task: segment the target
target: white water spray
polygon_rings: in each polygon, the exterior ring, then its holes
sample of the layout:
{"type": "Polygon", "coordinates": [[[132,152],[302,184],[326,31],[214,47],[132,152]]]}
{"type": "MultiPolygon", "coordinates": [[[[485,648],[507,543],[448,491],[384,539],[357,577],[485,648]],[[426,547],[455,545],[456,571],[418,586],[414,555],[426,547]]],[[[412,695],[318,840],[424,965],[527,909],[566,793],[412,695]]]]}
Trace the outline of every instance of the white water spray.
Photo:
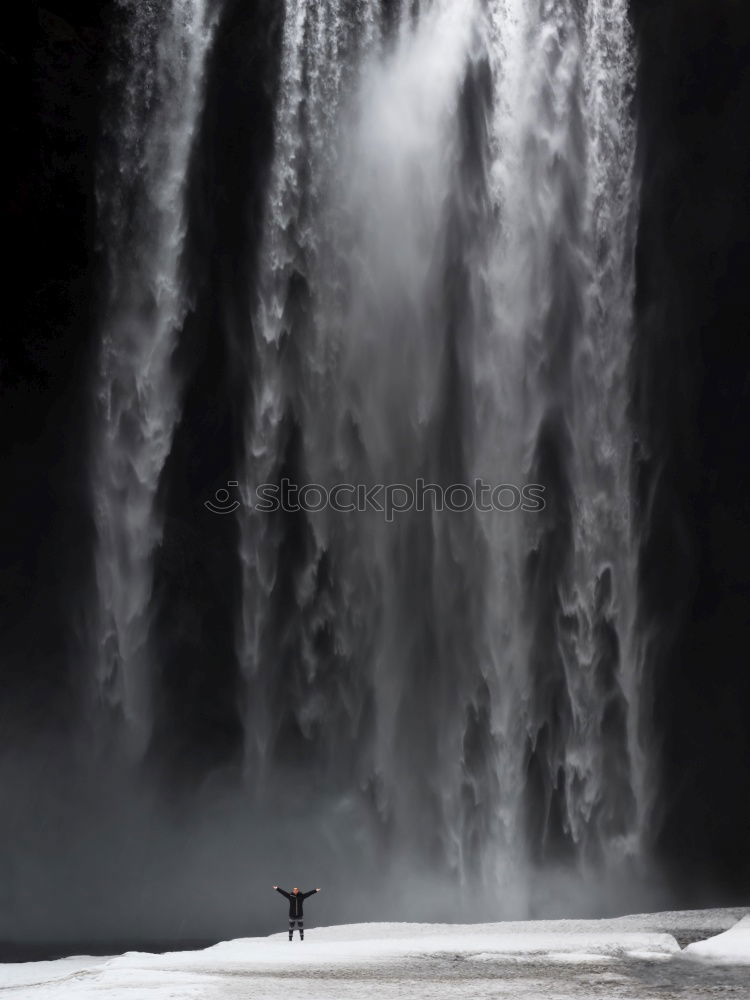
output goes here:
{"type": "Polygon", "coordinates": [[[105,306],[97,385],[99,416],[96,430],[93,483],[98,541],[96,553],[98,613],[95,656],[100,697],[124,714],[135,743],[141,745],[148,737],[150,720],[149,629],[153,553],[162,533],[155,499],[180,407],[180,388],[173,367],[173,354],[189,301],[181,266],[187,224],[185,200],[189,161],[201,114],[204,70],[214,22],[209,0],[172,0],[162,10],[136,2],[124,3],[128,24],[126,61],[119,84],[119,109],[112,132],[118,175],[114,183],[107,163],[100,181],[100,202],[109,284],[105,306]]]}
{"type": "MultiPolygon", "coordinates": [[[[328,832],[424,872],[447,871],[466,885],[526,886],[533,870],[616,868],[641,851],[650,798],[643,734],[628,411],[635,216],[632,44],[625,1],[438,0],[384,6],[376,0],[285,0],[274,126],[274,145],[248,331],[244,503],[239,511],[243,592],[236,648],[246,683],[245,744],[249,796],[290,810],[332,802],[336,825],[328,832]],[[549,506],[542,513],[408,511],[387,524],[378,513],[267,514],[254,508],[255,487],[287,476],[301,483],[507,483],[542,482],[549,506]]],[[[125,714],[138,749],[148,739],[151,709],[149,636],[153,554],[162,534],[156,498],[181,406],[172,355],[190,303],[183,271],[188,166],[199,123],[214,15],[200,0],[173,2],[162,12],[131,4],[130,56],[113,143],[120,179],[103,187],[110,283],[103,326],[94,484],[98,534],[97,676],[102,697],[125,714]]]]}
{"type": "Polygon", "coordinates": [[[307,768],[342,792],[355,813],[394,836],[402,851],[470,876],[509,881],[521,866],[545,859],[556,837],[581,864],[637,853],[647,799],[639,740],[635,541],[630,518],[628,391],[635,202],[631,40],[625,3],[589,0],[582,17],[571,0],[550,0],[537,11],[521,0],[484,3],[450,0],[404,7],[389,32],[374,1],[345,16],[343,4],[288,0],[274,150],[255,326],[242,535],[245,596],[239,647],[249,685],[249,773],[289,775],[289,746],[306,746],[307,768]],[[521,483],[536,472],[554,475],[552,515],[404,513],[393,525],[371,514],[298,516],[295,547],[284,547],[288,526],[249,508],[253,487],[291,468],[301,481],[413,483],[418,475],[439,482],[521,483]],[[538,819],[529,835],[529,810],[535,797],[538,819]]]}

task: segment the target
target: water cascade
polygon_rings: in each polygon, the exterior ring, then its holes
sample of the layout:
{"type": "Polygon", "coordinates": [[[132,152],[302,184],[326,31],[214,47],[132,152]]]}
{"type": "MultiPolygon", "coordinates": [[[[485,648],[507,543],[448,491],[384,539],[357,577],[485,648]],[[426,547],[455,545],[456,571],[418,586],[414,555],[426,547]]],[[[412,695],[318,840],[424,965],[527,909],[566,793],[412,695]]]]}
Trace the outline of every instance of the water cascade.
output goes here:
{"type": "Polygon", "coordinates": [[[164,5],[125,3],[125,77],[116,81],[117,109],[108,127],[99,196],[109,282],[103,313],[101,353],[97,375],[97,424],[95,430],[93,491],[98,540],[96,563],[98,602],[95,636],[97,688],[103,701],[121,710],[134,743],[142,748],[148,738],[150,714],[149,639],[152,557],[161,533],[155,498],[180,409],[180,388],[173,369],[173,356],[190,298],[180,266],[187,224],[185,199],[189,162],[201,115],[203,81],[214,21],[208,0],[175,0],[164,5]]]}
{"type": "MultiPolygon", "coordinates": [[[[331,806],[338,834],[425,871],[505,885],[534,869],[618,865],[640,856],[651,794],[641,699],[628,387],[637,195],[631,105],[635,62],[625,0],[435,0],[382,4],[376,0],[284,0],[273,138],[253,296],[246,315],[244,450],[237,512],[243,592],[236,625],[237,655],[244,684],[244,779],[248,801],[271,804],[292,793],[300,813],[331,806]],[[402,510],[391,521],[378,512],[258,510],[257,487],[286,480],[330,489],[337,484],[471,485],[544,486],[544,510],[402,510]]],[[[99,687],[142,737],[148,736],[150,563],[161,533],[155,498],[180,412],[180,388],[170,361],[191,298],[179,265],[186,227],[185,189],[216,10],[196,0],[172,0],[161,14],[133,3],[129,38],[133,53],[111,152],[120,168],[104,194],[111,276],[100,356],[96,475],[99,687]]]]}

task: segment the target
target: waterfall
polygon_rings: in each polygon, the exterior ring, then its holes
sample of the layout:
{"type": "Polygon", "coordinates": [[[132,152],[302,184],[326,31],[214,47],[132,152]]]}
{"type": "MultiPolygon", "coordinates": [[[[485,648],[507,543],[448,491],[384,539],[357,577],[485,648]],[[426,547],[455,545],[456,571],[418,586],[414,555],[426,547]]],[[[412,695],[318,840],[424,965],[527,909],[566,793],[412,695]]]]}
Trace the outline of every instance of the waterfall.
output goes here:
{"type": "MultiPolygon", "coordinates": [[[[636,640],[636,540],[631,520],[630,455],[633,437],[627,420],[636,194],[633,175],[634,131],[629,108],[634,72],[626,4],[589,2],[582,17],[572,4],[544,3],[538,23],[527,22],[524,74],[506,81],[515,97],[499,104],[503,120],[496,129],[513,153],[499,171],[500,204],[507,206],[501,283],[503,322],[523,333],[523,436],[527,450],[526,470],[549,487],[550,506],[531,526],[524,601],[529,656],[518,696],[529,754],[524,792],[534,811],[533,834],[539,854],[574,853],[582,859],[618,858],[639,852],[645,798],[639,718],[639,652],[636,640]]],[[[508,33],[502,21],[494,26],[501,39],[508,33]]]]}
{"type": "Polygon", "coordinates": [[[378,4],[287,0],[274,148],[254,320],[241,525],[244,596],[238,647],[248,686],[247,765],[256,795],[309,780],[339,798],[353,822],[368,825],[423,865],[445,864],[462,877],[507,880],[528,864],[617,861],[638,853],[646,811],[636,620],[636,545],[631,510],[628,386],[636,199],[631,95],[634,67],[626,4],[620,0],[548,0],[537,7],[519,0],[447,0],[403,5],[387,19],[378,4]],[[286,477],[298,483],[440,483],[543,484],[548,504],[542,513],[408,511],[388,523],[377,513],[265,513],[254,506],[256,486],[286,477]]]}
{"type": "Polygon", "coordinates": [[[180,407],[180,387],[172,365],[176,340],[190,303],[181,265],[187,223],[185,200],[189,163],[201,113],[203,80],[214,20],[209,0],[176,0],[160,5],[124,0],[125,51],[121,53],[115,112],[106,129],[105,151],[99,169],[98,190],[107,282],[96,390],[98,406],[94,445],[93,490],[97,531],[96,570],[98,613],[95,629],[97,689],[100,699],[122,713],[137,745],[148,738],[150,709],[149,612],[152,555],[162,533],[155,499],[180,407]]]}
{"type": "MultiPolygon", "coordinates": [[[[227,352],[244,373],[242,468],[229,472],[243,499],[237,511],[242,588],[235,645],[244,685],[244,806],[297,822],[315,811],[335,849],[372,849],[388,871],[448,872],[468,889],[478,884],[524,895],[535,871],[623,869],[642,856],[651,798],[638,624],[637,555],[630,476],[633,435],[628,416],[637,189],[631,107],[635,59],[625,0],[402,0],[284,0],[271,150],[258,249],[249,247],[245,349],[227,352]],[[319,492],[340,485],[454,488],[543,486],[544,509],[501,510],[482,501],[462,510],[405,508],[391,518],[376,510],[262,509],[258,487],[288,482],[319,492]]],[[[158,494],[181,409],[181,385],[172,360],[192,299],[182,260],[187,226],[186,181],[199,130],[216,10],[201,0],[173,0],[163,8],[128,2],[128,52],[99,179],[108,279],[98,374],[94,480],[97,529],[97,680],[101,699],[126,717],[136,749],[143,750],[150,732],[155,666],[150,649],[152,561],[162,533],[158,494]]]]}

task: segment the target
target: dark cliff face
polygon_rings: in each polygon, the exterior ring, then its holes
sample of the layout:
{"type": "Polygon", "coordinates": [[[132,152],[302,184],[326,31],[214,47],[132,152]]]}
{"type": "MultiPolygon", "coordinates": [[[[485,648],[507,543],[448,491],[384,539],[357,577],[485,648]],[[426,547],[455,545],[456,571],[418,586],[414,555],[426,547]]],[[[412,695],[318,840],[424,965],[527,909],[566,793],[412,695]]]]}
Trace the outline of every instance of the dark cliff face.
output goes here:
{"type": "Polygon", "coordinates": [[[0,457],[4,486],[0,499],[3,683],[9,723],[3,735],[12,742],[29,734],[69,729],[75,722],[77,669],[74,659],[76,622],[72,620],[70,594],[85,574],[86,552],[91,536],[83,466],[86,450],[87,419],[84,386],[91,343],[92,262],[94,241],[93,168],[99,109],[99,82],[104,69],[107,4],[66,4],[43,8],[35,4],[20,4],[8,11],[0,62],[6,99],[8,143],[3,160],[2,211],[8,257],[3,339],[0,348],[0,457]]]}
{"type": "MultiPolygon", "coordinates": [[[[750,886],[750,671],[745,667],[750,640],[750,337],[750,188],[750,15],[738,0],[633,0],[633,15],[640,51],[638,96],[642,204],[637,255],[637,345],[633,364],[634,416],[639,433],[636,461],[642,521],[642,624],[648,639],[647,677],[652,688],[661,788],[655,845],[687,904],[735,899],[750,886]]],[[[96,297],[94,163],[116,3],[59,1],[10,13],[0,63],[9,103],[2,203],[10,256],[1,362],[0,464],[5,488],[0,499],[0,569],[4,742],[15,747],[51,734],[61,746],[77,727],[85,669],[80,654],[92,539],[87,463],[96,297]]],[[[218,43],[222,56],[209,82],[206,139],[214,153],[196,161],[191,172],[191,216],[198,221],[187,251],[197,279],[196,309],[185,331],[186,413],[170,460],[172,489],[163,496],[167,525],[156,574],[165,643],[155,753],[169,771],[203,769],[236,759],[241,740],[236,713],[237,679],[230,640],[236,588],[224,575],[230,561],[202,544],[188,496],[211,496],[222,473],[236,461],[230,405],[240,406],[242,387],[233,384],[222,344],[232,343],[236,312],[246,300],[246,276],[235,265],[255,225],[269,146],[272,66],[261,54],[276,43],[278,3],[230,3],[218,43]],[[212,676],[202,672],[205,661],[221,662],[212,676]],[[200,247],[212,248],[204,269],[200,247]],[[191,552],[187,575],[181,551],[191,552]],[[228,78],[244,74],[239,89],[228,78]]],[[[227,524],[226,549],[237,541],[227,524]]]]}
{"type": "Polygon", "coordinates": [[[661,750],[657,850],[691,901],[711,899],[706,887],[719,878],[726,898],[740,899],[750,884],[750,671],[747,666],[750,643],[750,342],[750,16],[745,5],[731,2],[639,2],[633,7],[640,54],[638,99],[642,188],[637,264],[637,348],[634,361],[635,413],[639,431],[638,473],[644,530],[641,573],[645,625],[657,637],[648,650],[647,674],[654,691],[654,725],[661,750]]]}

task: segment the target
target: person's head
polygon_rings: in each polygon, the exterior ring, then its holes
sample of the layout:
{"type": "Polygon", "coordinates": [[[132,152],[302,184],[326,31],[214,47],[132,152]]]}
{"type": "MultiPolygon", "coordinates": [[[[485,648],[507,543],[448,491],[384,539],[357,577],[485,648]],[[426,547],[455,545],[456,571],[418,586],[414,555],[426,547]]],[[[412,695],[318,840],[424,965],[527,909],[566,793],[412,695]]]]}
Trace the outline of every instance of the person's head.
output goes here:
{"type": "Polygon", "coordinates": [[[294,894],[298,894],[299,893],[299,889],[298,887],[294,887],[292,890],[292,891],[294,894]]]}

